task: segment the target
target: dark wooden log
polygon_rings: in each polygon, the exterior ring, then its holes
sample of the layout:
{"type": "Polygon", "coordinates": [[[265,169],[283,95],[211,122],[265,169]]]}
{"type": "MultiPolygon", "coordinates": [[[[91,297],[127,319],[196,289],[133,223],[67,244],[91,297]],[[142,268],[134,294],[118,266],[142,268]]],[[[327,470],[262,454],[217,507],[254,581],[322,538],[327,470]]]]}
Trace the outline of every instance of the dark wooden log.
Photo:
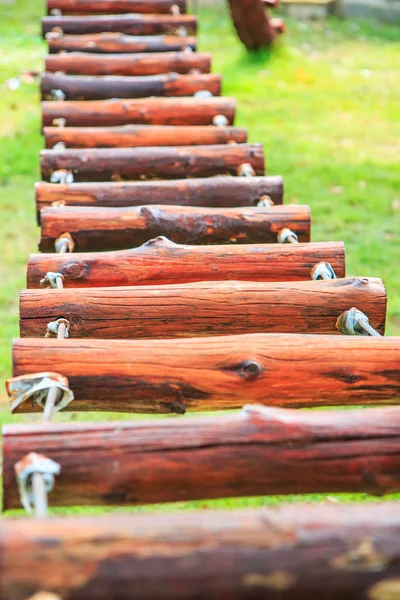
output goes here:
{"type": "Polygon", "coordinates": [[[236,106],[235,98],[220,97],[200,99],[190,98],[159,98],[111,100],[85,101],[46,101],[42,103],[42,110],[43,126],[53,125],[53,122],[61,117],[65,119],[67,126],[89,127],[93,126],[97,127],[133,124],[184,125],[211,125],[214,117],[219,114],[226,116],[229,124],[233,124],[236,106]]]}
{"type": "Polygon", "coordinates": [[[61,71],[67,74],[86,75],[114,75],[131,76],[156,75],[162,73],[189,73],[193,68],[203,73],[209,73],[211,66],[211,58],[210,54],[194,52],[186,52],[144,53],[124,54],[105,54],[101,55],[75,52],[47,55],[45,62],[45,70],[49,72],[56,72],[61,71]]]}
{"type": "Polygon", "coordinates": [[[206,281],[182,284],[140,286],[66,289],[29,289],[20,291],[20,337],[42,337],[46,334],[47,324],[60,318],[66,319],[70,322],[69,337],[121,339],[164,338],[255,333],[297,333],[340,334],[335,325],[339,316],[353,305],[368,315],[371,325],[380,331],[384,330],[387,297],[383,283],[380,279],[350,278],[321,281],[284,282],[274,283],[268,282],[206,281]]]}
{"type": "Polygon", "coordinates": [[[88,128],[78,127],[45,127],[43,131],[46,148],[51,149],[59,142],[63,142],[67,148],[122,148],[152,146],[219,145],[233,142],[242,143],[247,143],[247,129],[230,126],[226,127],[213,127],[208,125],[183,127],[183,126],[149,125],[124,125],[126,126],[105,128],[97,127],[88,128]]]}
{"type": "Polygon", "coordinates": [[[60,254],[30,254],[27,267],[27,288],[43,288],[40,282],[49,271],[63,274],[63,287],[100,287],[188,283],[198,281],[232,280],[251,281],[292,281],[309,279],[312,267],[321,261],[330,262],[337,276],[341,278],[345,276],[345,255],[343,242],[310,243],[304,244],[265,245],[251,244],[244,245],[186,246],[176,244],[164,237],[158,237],[137,248],[122,251],[91,253],[77,253],[72,256],[60,254]]]}
{"type": "Polygon", "coordinates": [[[276,33],[270,22],[269,17],[262,1],[263,0],[228,0],[230,8],[231,17],[238,36],[248,50],[255,50],[264,47],[269,48],[274,40],[276,33]]]}
{"type": "Polygon", "coordinates": [[[208,177],[218,175],[236,175],[239,166],[244,163],[250,163],[257,175],[264,175],[264,161],[263,146],[259,144],[225,144],[221,145],[197,146],[116,148],[111,152],[107,149],[78,149],[44,150],[40,153],[41,174],[44,180],[50,180],[51,175],[54,171],[66,169],[72,171],[75,181],[94,181],[151,178],[177,179],[188,177],[208,177]]]}
{"type": "Polygon", "coordinates": [[[221,76],[217,74],[203,74],[181,75],[174,73],[170,73],[163,75],[136,77],[114,76],[97,77],[61,75],[50,73],[44,73],[41,79],[41,91],[42,99],[51,99],[54,90],[61,90],[67,100],[91,100],[113,98],[143,98],[151,96],[192,96],[200,90],[207,90],[217,97],[221,91],[221,76]]]}
{"type": "Polygon", "coordinates": [[[283,180],[281,176],[258,177],[247,178],[237,177],[215,176],[217,177],[199,179],[117,182],[54,184],[42,181],[35,184],[35,191],[37,211],[50,206],[55,202],[60,205],[82,207],[86,206],[103,207],[126,207],[150,204],[181,205],[221,207],[255,206],[265,194],[270,197],[275,204],[283,204],[283,180]]]}
{"type": "Polygon", "coordinates": [[[99,517],[56,517],[46,520],[2,519],[0,529],[1,573],[5,600],[23,600],[44,589],[56,593],[69,600],[102,600],[130,598],[137,600],[277,600],[310,600],[314,598],[334,600],[396,600],[399,591],[398,566],[400,559],[400,503],[388,503],[289,505],[277,508],[228,511],[205,510],[155,514],[110,515],[99,517]]]}
{"type": "Polygon", "coordinates": [[[184,35],[192,35],[196,34],[197,26],[197,17],[190,15],[157,15],[123,14],[124,15],[88,16],[50,16],[42,18],[42,32],[44,36],[53,30],[67,34],[88,34],[110,32],[139,36],[140,35],[157,35],[161,34],[180,35],[181,31],[184,35]]]}
{"type": "Polygon", "coordinates": [[[128,13],[151,14],[166,14],[170,13],[173,6],[177,7],[181,13],[186,13],[186,0],[89,0],[47,0],[47,11],[50,15],[52,10],[58,10],[65,14],[112,14],[128,13]]]}
{"type": "Polygon", "coordinates": [[[227,416],[174,419],[139,422],[84,423],[11,425],[3,427],[3,505],[6,510],[21,507],[14,467],[17,462],[33,450],[57,462],[62,467],[50,499],[53,506],[98,505],[128,505],[261,495],[339,492],[363,492],[381,495],[400,491],[400,407],[353,410],[313,411],[286,410],[248,404],[242,411],[227,416]]]}
{"type": "Polygon", "coordinates": [[[195,244],[222,243],[265,243],[277,241],[277,234],[283,227],[288,227],[298,235],[301,242],[310,241],[310,214],[308,206],[296,205],[288,205],[264,208],[247,208],[217,209],[155,205],[128,208],[95,208],[57,207],[43,209],[41,215],[41,232],[40,251],[53,253],[55,240],[65,232],[69,232],[75,242],[75,251],[96,251],[126,249],[138,246],[159,235],[167,235],[173,242],[195,244]]]}
{"type": "Polygon", "coordinates": [[[175,52],[184,50],[188,47],[194,51],[197,49],[197,42],[196,37],[166,36],[130,36],[115,32],[81,35],[65,35],[55,32],[51,32],[46,35],[46,40],[48,44],[49,53],[57,53],[62,51],[95,53],[108,54],[112,53],[163,52],[175,52]]]}
{"type": "MultiPolygon", "coordinates": [[[[249,402],[285,407],[312,407],[321,406],[398,404],[400,396],[400,337],[375,337],[278,334],[246,334],[248,335],[162,340],[73,340],[22,338],[13,341],[13,376],[49,371],[58,372],[67,377],[76,399],[68,406],[73,410],[120,411],[146,413],[178,413],[239,408],[249,402]]],[[[23,412],[38,412],[38,406],[24,403],[17,410],[23,412]]]]}

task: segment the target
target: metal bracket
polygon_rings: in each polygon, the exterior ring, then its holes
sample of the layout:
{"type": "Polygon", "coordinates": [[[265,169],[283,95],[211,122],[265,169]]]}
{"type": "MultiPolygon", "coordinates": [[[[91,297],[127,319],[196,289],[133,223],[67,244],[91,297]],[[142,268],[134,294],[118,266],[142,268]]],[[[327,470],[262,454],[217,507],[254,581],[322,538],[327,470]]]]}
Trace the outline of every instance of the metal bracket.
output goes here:
{"type": "Polygon", "coordinates": [[[12,378],[6,381],[6,388],[11,404],[11,412],[14,412],[22,404],[31,399],[32,404],[37,404],[44,409],[49,391],[54,388],[57,390],[57,397],[54,408],[55,413],[62,410],[72,402],[74,398],[74,393],[68,388],[68,379],[60,374],[49,372],[29,374],[12,378]]]}
{"type": "MultiPolygon", "coordinates": [[[[21,503],[27,513],[31,514],[34,507],[37,512],[37,504],[43,501],[47,510],[47,494],[54,488],[54,477],[60,473],[61,468],[59,464],[43,455],[32,452],[27,455],[14,465],[20,496],[21,503]],[[36,498],[33,488],[32,481],[35,474],[40,474],[44,485],[44,492],[45,498],[36,498]]],[[[45,510],[40,512],[47,512],[45,510]]]]}

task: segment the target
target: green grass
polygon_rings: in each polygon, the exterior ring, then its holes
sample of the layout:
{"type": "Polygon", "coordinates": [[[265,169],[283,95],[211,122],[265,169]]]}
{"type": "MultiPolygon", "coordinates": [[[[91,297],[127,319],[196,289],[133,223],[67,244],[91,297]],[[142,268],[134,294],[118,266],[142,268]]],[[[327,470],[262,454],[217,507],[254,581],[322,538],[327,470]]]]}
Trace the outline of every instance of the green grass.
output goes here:
{"type": "MultiPolygon", "coordinates": [[[[237,124],[249,127],[250,140],[264,143],[269,174],[284,174],[286,189],[286,202],[311,204],[313,218],[313,240],[344,240],[346,245],[348,274],[383,277],[389,297],[387,334],[400,335],[400,285],[399,274],[400,252],[400,106],[398,100],[400,93],[400,30],[394,27],[370,23],[331,20],[321,23],[288,23],[288,31],[274,51],[248,55],[236,38],[224,8],[217,11],[201,11],[200,49],[213,52],[214,70],[224,74],[224,94],[237,96],[238,102],[237,124]]],[[[36,249],[38,230],[35,223],[33,184],[39,178],[38,153],[43,144],[40,134],[39,99],[37,84],[23,83],[17,91],[10,91],[4,84],[6,79],[42,69],[45,46],[40,37],[40,17],[44,12],[42,3],[18,0],[12,5],[0,5],[0,229],[0,380],[10,376],[11,360],[11,338],[18,335],[18,292],[24,285],[24,271],[28,253],[36,249]]],[[[264,505],[283,501],[279,497],[212,502],[188,503],[178,507],[209,506],[226,507],[264,505]]],[[[0,423],[25,421],[26,417],[10,417],[2,388],[0,394],[0,423]]],[[[340,502],[372,498],[365,495],[334,495],[340,502]]],[[[93,419],[117,418],[122,415],[89,415],[78,418],[93,419]]],[[[301,496],[304,501],[319,501],[326,496],[301,496]]],[[[87,512],[88,509],[67,509],[63,513],[87,512]]],[[[77,416],[64,415],[58,419],[71,419],[77,416]]],[[[28,417],[34,422],[39,416],[28,417]]],[[[89,509],[95,513],[104,509],[89,509]]],[[[299,500],[291,496],[288,501],[299,500]]]]}

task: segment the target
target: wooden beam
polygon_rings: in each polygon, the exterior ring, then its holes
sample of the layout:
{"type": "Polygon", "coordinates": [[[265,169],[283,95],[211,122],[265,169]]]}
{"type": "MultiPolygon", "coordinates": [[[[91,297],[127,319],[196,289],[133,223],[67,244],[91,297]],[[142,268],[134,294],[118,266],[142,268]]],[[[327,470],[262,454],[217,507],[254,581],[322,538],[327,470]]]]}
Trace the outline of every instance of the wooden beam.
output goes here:
{"type": "Polygon", "coordinates": [[[186,13],[186,0],[88,0],[47,0],[47,11],[50,15],[52,10],[56,10],[60,11],[64,14],[102,14],[136,13],[143,14],[155,14],[160,13],[171,14],[172,7],[175,6],[179,9],[180,13],[186,13]]]}

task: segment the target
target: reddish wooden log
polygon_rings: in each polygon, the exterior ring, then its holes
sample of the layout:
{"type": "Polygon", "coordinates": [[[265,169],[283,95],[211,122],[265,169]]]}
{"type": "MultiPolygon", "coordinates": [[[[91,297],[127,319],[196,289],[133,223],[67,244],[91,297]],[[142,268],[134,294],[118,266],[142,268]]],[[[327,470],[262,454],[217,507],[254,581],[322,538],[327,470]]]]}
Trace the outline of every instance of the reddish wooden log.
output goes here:
{"type": "Polygon", "coordinates": [[[140,422],[83,423],[11,425],[3,427],[3,505],[6,510],[21,507],[14,467],[17,462],[33,450],[57,462],[62,468],[50,498],[52,506],[97,505],[128,505],[261,495],[336,492],[365,492],[381,495],[400,491],[400,407],[353,410],[315,411],[284,410],[249,404],[242,411],[227,416],[174,419],[140,422]],[[104,473],[112,473],[112,477],[104,477],[104,473]]]}
{"type": "Polygon", "coordinates": [[[258,177],[246,178],[218,176],[212,178],[177,180],[166,180],[123,182],[80,183],[66,184],[52,184],[42,181],[35,184],[35,191],[37,211],[50,206],[55,202],[64,206],[126,207],[150,204],[181,205],[221,207],[255,206],[265,194],[270,197],[275,204],[283,204],[283,180],[281,176],[258,177]]]}
{"type": "MultiPolygon", "coordinates": [[[[400,398],[400,337],[374,337],[277,334],[249,334],[237,336],[160,340],[91,340],[22,338],[13,341],[13,376],[50,371],[58,372],[67,377],[75,398],[69,409],[76,411],[87,410],[150,413],[182,413],[186,411],[222,410],[238,408],[249,402],[285,407],[306,407],[352,405],[397,404],[400,398]]],[[[38,412],[38,406],[24,403],[17,410],[23,412],[38,412]]]]}
{"type": "Polygon", "coordinates": [[[41,79],[41,91],[42,99],[51,99],[54,90],[61,90],[67,100],[91,100],[113,98],[143,98],[151,96],[192,96],[200,90],[207,90],[214,96],[220,95],[221,89],[221,76],[217,74],[204,74],[182,75],[172,73],[161,75],[138,77],[110,76],[98,77],[59,75],[51,73],[44,73],[41,79]]]}
{"type": "Polygon", "coordinates": [[[48,44],[49,53],[57,53],[62,51],[96,53],[106,54],[115,53],[160,52],[175,52],[184,50],[190,47],[194,52],[197,48],[197,44],[196,37],[164,36],[129,36],[115,32],[81,35],[65,35],[55,32],[51,32],[46,35],[46,40],[48,44]]]}
{"type": "Polygon", "coordinates": [[[262,282],[213,281],[182,284],[141,286],[131,287],[25,290],[20,291],[20,337],[44,337],[48,323],[63,317],[70,322],[69,337],[78,338],[84,337],[116,339],[163,338],[254,333],[299,333],[340,334],[335,325],[339,316],[354,305],[368,315],[371,325],[383,333],[386,313],[386,292],[381,279],[350,278],[334,280],[268,283],[262,282]]]}
{"type": "Polygon", "coordinates": [[[56,207],[44,209],[41,214],[42,227],[41,232],[40,251],[53,253],[55,240],[65,232],[69,232],[75,242],[75,251],[96,251],[126,249],[140,245],[149,240],[160,235],[167,235],[173,242],[195,244],[220,243],[261,243],[276,242],[277,234],[283,227],[288,227],[298,235],[301,242],[310,241],[310,214],[308,206],[288,205],[264,208],[222,209],[154,205],[128,208],[94,208],[56,207]]]}
{"type": "Polygon", "coordinates": [[[257,175],[264,175],[264,161],[263,146],[259,144],[225,144],[225,145],[161,147],[116,148],[111,152],[107,149],[78,149],[44,150],[40,152],[40,161],[42,178],[49,181],[54,170],[71,170],[76,181],[95,181],[150,178],[178,179],[188,177],[208,177],[218,175],[236,175],[239,166],[244,163],[250,163],[257,175]]]}
{"type": "Polygon", "coordinates": [[[247,143],[247,129],[235,127],[214,127],[206,125],[185,127],[181,126],[145,125],[124,125],[126,126],[105,128],[97,127],[88,128],[76,127],[45,127],[43,131],[46,148],[51,149],[59,142],[63,142],[67,148],[124,148],[146,146],[219,145],[233,142],[242,143],[247,143]]]}
{"type": "Polygon", "coordinates": [[[65,14],[88,14],[92,13],[99,14],[103,13],[108,14],[133,13],[145,14],[170,13],[173,6],[177,7],[181,13],[186,13],[186,0],[89,0],[47,0],[47,11],[50,15],[52,10],[58,10],[65,14]]]}
{"type": "Polygon", "coordinates": [[[287,505],[279,508],[235,511],[215,511],[205,510],[155,514],[113,515],[98,517],[55,517],[49,520],[3,519],[0,528],[1,574],[6,600],[24,600],[42,589],[54,592],[69,600],[98,600],[130,598],[137,600],[234,600],[294,600],[326,599],[333,600],[395,600],[399,591],[398,566],[400,559],[400,504],[393,502],[383,504],[335,505],[329,504],[287,505]]]}
{"type": "Polygon", "coordinates": [[[40,282],[48,272],[62,273],[64,287],[100,287],[188,283],[197,281],[230,280],[253,281],[292,281],[309,279],[312,267],[321,261],[329,262],[338,277],[345,277],[345,257],[344,246],[342,242],[273,245],[262,245],[250,244],[244,245],[186,246],[176,244],[164,237],[158,237],[135,249],[111,252],[87,253],[77,253],[72,256],[60,254],[30,254],[27,267],[27,288],[43,288],[40,282]]]}
{"type": "Polygon", "coordinates": [[[228,0],[230,8],[231,17],[238,36],[248,50],[253,50],[265,47],[270,47],[273,42],[275,36],[275,32],[270,22],[262,0],[228,0]]]}
{"type": "Polygon", "coordinates": [[[131,76],[156,75],[162,73],[189,73],[193,68],[203,73],[210,73],[211,59],[210,54],[194,52],[174,52],[152,53],[118,54],[101,55],[75,52],[70,53],[54,54],[47,55],[45,62],[45,70],[49,72],[61,71],[66,74],[87,75],[114,75],[131,76]]]}
{"type": "Polygon", "coordinates": [[[53,125],[53,122],[61,117],[65,119],[67,126],[91,127],[112,126],[130,124],[186,125],[211,125],[214,117],[219,114],[226,116],[229,124],[233,124],[236,106],[235,98],[218,97],[201,99],[197,98],[158,98],[113,100],[83,101],[47,101],[42,103],[42,110],[43,126],[53,125]]]}
{"type": "Polygon", "coordinates": [[[180,35],[181,32],[187,35],[192,35],[196,34],[197,26],[197,17],[190,15],[157,15],[125,14],[124,15],[88,16],[71,16],[67,17],[57,16],[50,16],[42,18],[42,32],[44,36],[53,30],[67,34],[87,34],[111,32],[138,36],[141,35],[154,35],[161,34],[180,35]]]}

